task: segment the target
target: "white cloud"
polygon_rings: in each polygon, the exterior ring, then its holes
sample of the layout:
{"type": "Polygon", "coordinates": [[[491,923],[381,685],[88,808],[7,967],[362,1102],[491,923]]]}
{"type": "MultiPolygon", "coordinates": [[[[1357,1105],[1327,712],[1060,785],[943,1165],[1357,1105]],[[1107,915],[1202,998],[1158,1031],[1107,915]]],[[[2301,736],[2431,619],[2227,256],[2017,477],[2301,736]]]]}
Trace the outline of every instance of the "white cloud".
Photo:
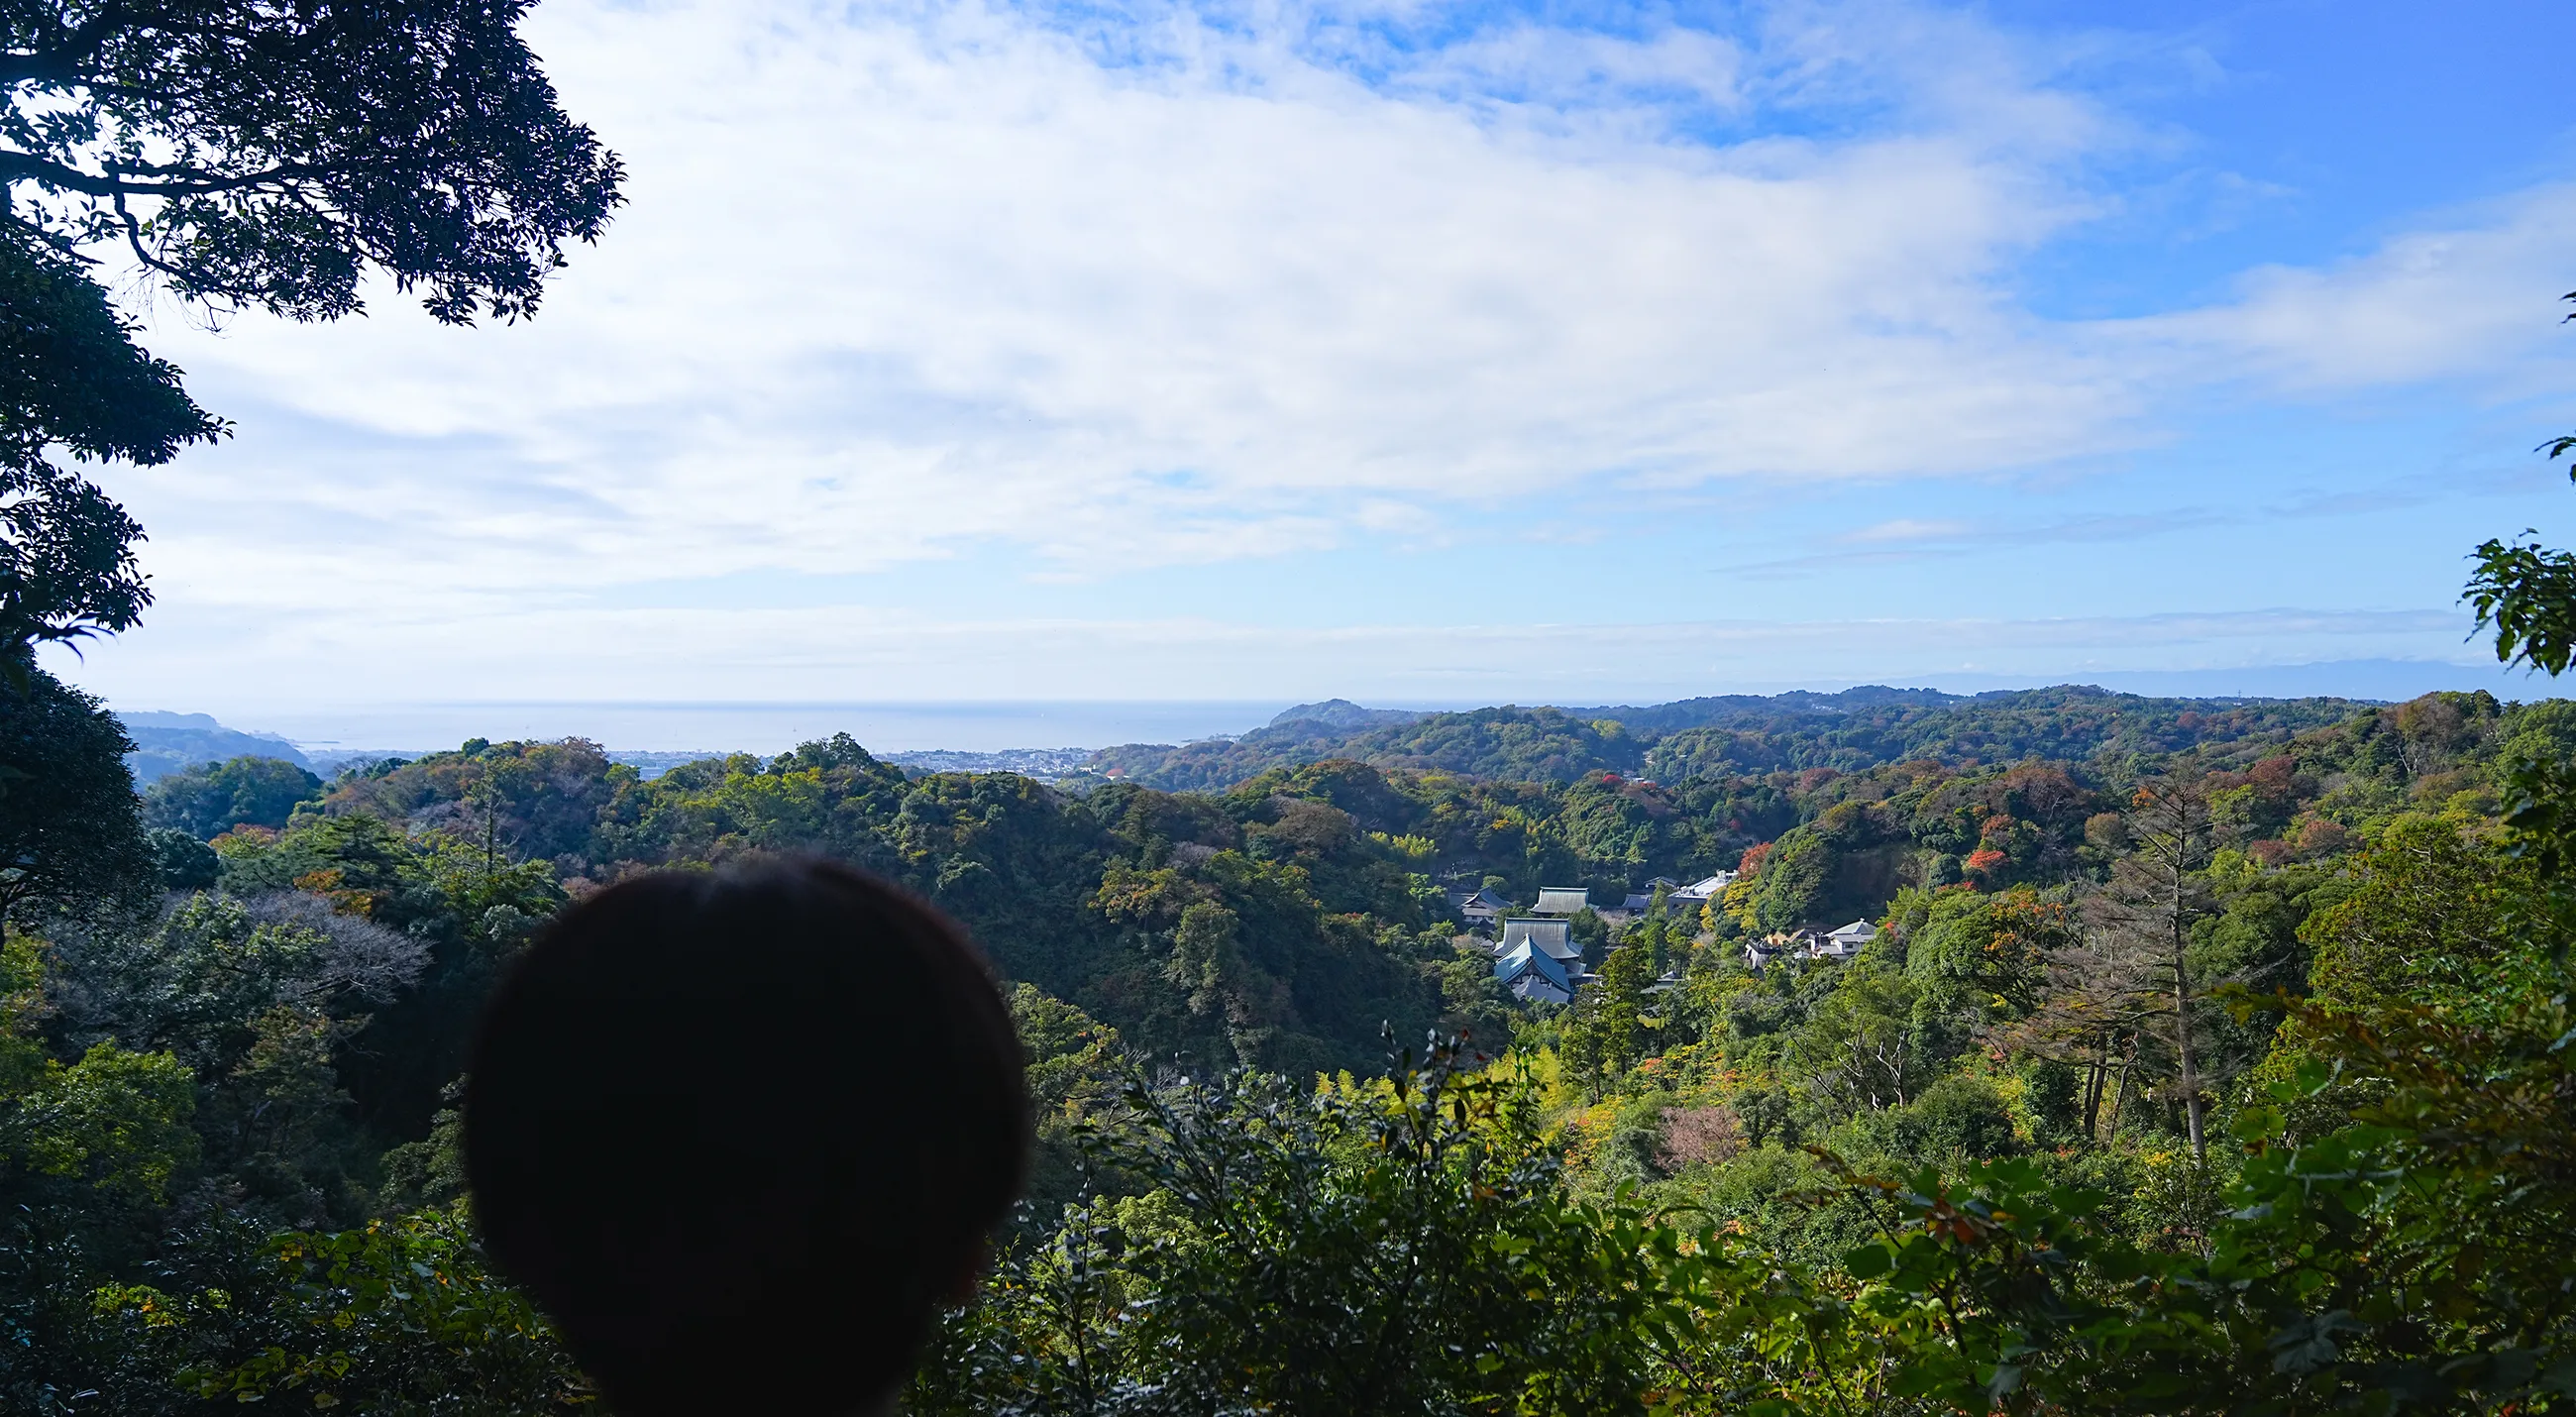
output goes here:
{"type": "Polygon", "coordinates": [[[1648,112],[1675,100],[1729,114],[1742,112],[1750,100],[1742,86],[1745,57],[1740,46],[1723,36],[1670,29],[1643,39],[1597,34],[1572,35],[1524,22],[1441,50],[1400,72],[1404,88],[1458,102],[1502,108],[1537,106],[1549,110],[1593,113],[1648,106],[1648,112]]]}
{"type": "Polygon", "coordinates": [[[2323,268],[2263,267],[2242,277],[2238,299],[2212,308],[2146,319],[2107,331],[2115,341],[2134,337],[2184,361],[2221,357],[2224,371],[2251,373],[2281,388],[2330,391],[2485,375],[2491,390],[2527,393],[2536,388],[2564,388],[2569,367],[2568,339],[2555,325],[2553,301],[2569,282],[2568,252],[2576,247],[2576,185],[2548,184],[2449,217],[2432,229],[2400,233],[2361,256],[2323,268]]]}
{"type": "MultiPolygon", "coordinates": [[[[1750,59],[1737,40],[1670,29],[1631,40],[1514,29],[1401,61],[1375,88],[1269,31],[1215,30],[1174,11],[1140,32],[1151,62],[1105,68],[1078,39],[1001,10],[552,2],[532,23],[568,102],[631,159],[632,201],[599,249],[580,251],[530,327],[439,331],[387,292],[370,319],[319,329],[242,318],[220,339],[160,335],[211,402],[244,419],[241,447],[137,481],[165,585],[177,593],[301,607],[310,566],[251,557],[206,504],[244,496],[385,520],[358,543],[339,519],[299,548],[390,596],[453,583],[502,593],[639,576],[873,569],[983,538],[1019,544],[1067,570],[1232,559],[1332,544],[1346,532],[1603,477],[1684,484],[1727,475],[1827,478],[1989,470],[2101,446],[2136,405],[2121,379],[1994,296],[1994,270],[2068,217],[2047,172],[2092,129],[2082,106],[2016,77],[2011,55],[1963,25],[1781,26],[1750,59]],[[1678,142],[1659,123],[1668,113],[1741,107],[1748,84],[1812,105],[1825,77],[1896,65],[1971,77],[1916,118],[1831,141],[1678,142]]],[[[297,537],[299,516],[270,517],[270,536],[297,537]]]]}
{"type": "Polygon", "coordinates": [[[1954,539],[1971,534],[1977,530],[1971,523],[1954,520],[1900,518],[1873,524],[1845,534],[1841,540],[1847,543],[1904,543],[1954,539]]]}
{"type": "MultiPolygon", "coordinates": [[[[579,250],[532,325],[444,331],[388,290],[371,318],[318,329],[243,317],[218,337],[163,322],[152,339],[243,432],[234,445],[114,478],[146,525],[162,603],[148,630],[98,657],[102,683],[213,683],[250,665],[273,695],[344,675],[385,697],[476,681],[503,693],[761,695],[895,676],[924,694],[1022,693],[1039,672],[1122,696],[1201,692],[1275,672],[1290,697],[1343,670],[1473,697],[1482,666],[1541,651],[1591,673],[1538,630],[1260,632],[1161,620],[968,624],[925,610],[610,615],[570,608],[583,590],[761,572],[868,572],[999,543],[1041,578],[1313,552],[1369,535],[1433,535],[1453,513],[1571,489],[1970,475],[2037,466],[2148,442],[2180,394],[2233,380],[2307,391],[2490,372],[2544,340],[2576,195],[2549,188],[2330,269],[2261,271],[2224,307],[2133,322],[2049,323],[2010,298],[2019,258],[2093,211],[2087,160],[2143,141],[2053,76],[2052,60],[1963,17],[1905,4],[1779,5],[1728,35],[1644,23],[1618,36],[1507,24],[1424,49],[1406,45],[1454,18],[1433,6],[1271,11],[1214,25],[1155,5],[1056,24],[1043,8],[746,0],[548,0],[530,26],[569,105],[630,159],[632,201],[598,249],[579,250]]],[[[1681,687],[1770,655],[1769,680],[1944,641],[1951,631],[1697,626],[1566,632],[1671,667],[1681,687]]],[[[1952,536],[1957,523],[1895,518],[1851,536],[1896,548],[1952,536]]],[[[2032,655],[2081,649],[2039,621],[2012,624],[2032,655]]],[[[2345,631],[2265,625],[2295,655],[2345,631]]],[[[2008,632],[1957,631],[1993,658],[2008,632]]]]}

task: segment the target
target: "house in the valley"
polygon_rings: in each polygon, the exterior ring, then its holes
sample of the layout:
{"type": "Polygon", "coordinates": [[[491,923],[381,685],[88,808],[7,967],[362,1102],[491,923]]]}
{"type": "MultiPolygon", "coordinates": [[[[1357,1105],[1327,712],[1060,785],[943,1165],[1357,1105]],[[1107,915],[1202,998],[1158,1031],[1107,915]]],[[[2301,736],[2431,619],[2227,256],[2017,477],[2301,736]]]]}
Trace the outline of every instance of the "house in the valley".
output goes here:
{"type": "Polygon", "coordinates": [[[1864,920],[1855,921],[1818,937],[1808,950],[1810,958],[1840,960],[1852,958],[1879,933],[1875,926],[1864,920]]]}
{"type": "Polygon", "coordinates": [[[1647,882],[1642,891],[1628,893],[1618,908],[1632,918],[1641,917],[1652,907],[1655,892],[1660,889],[1668,893],[1679,890],[1679,883],[1663,877],[1656,877],[1647,882]]]}
{"type": "Polygon", "coordinates": [[[1825,944],[1825,937],[1811,930],[1773,932],[1760,938],[1748,938],[1745,944],[1745,956],[1748,967],[1758,972],[1770,962],[1783,958],[1815,958],[1832,957],[1817,953],[1825,944]]]}
{"type": "Polygon", "coordinates": [[[1668,909],[1694,911],[1711,902],[1721,899],[1726,889],[1738,880],[1738,872],[1722,871],[1689,884],[1670,890],[1667,899],[1668,909]]]}

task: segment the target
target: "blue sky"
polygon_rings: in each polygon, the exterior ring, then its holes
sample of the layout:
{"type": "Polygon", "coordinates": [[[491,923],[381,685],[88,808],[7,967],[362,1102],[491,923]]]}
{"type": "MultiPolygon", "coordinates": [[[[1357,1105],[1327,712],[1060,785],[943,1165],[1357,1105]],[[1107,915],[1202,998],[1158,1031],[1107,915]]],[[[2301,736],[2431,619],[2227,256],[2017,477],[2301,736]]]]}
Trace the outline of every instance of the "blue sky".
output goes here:
{"type": "Polygon", "coordinates": [[[632,202],[600,248],[577,253],[533,325],[451,333],[384,291],[368,318],[325,329],[201,322],[140,296],[153,341],[240,430],[228,445],[116,481],[150,531],[157,613],[71,670],[122,706],[212,710],[247,721],[443,701],[1299,700],[1616,702],[1789,685],[2187,680],[2324,687],[2495,682],[2455,601],[2471,544],[2527,526],[2576,537],[2576,493],[2530,449],[2576,417],[2576,331],[2556,324],[2576,275],[2576,131],[2549,62],[2576,41],[2576,10],[2543,4],[1165,5],[547,3],[529,25],[569,104],[629,158],[632,202]]]}

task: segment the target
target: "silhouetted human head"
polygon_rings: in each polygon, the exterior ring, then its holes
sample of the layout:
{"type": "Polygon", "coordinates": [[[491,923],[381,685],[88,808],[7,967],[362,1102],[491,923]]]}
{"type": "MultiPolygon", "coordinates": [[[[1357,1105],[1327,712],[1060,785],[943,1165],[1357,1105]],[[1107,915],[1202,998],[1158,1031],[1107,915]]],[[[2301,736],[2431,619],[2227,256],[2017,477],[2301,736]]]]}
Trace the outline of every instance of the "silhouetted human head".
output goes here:
{"type": "Polygon", "coordinates": [[[1024,1181],[1030,1124],[1020,1050],[1006,1008],[974,946],[944,917],[893,887],[836,864],[797,861],[644,876],[608,888],[562,914],[512,968],[486,1008],[471,1060],[463,1130],[476,1211],[493,1260],[555,1318],[573,1354],[621,1417],[738,1412],[846,1413],[881,1401],[907,1377],[935,1305],[971,1285],[986,1242],[1024,1181]]]}

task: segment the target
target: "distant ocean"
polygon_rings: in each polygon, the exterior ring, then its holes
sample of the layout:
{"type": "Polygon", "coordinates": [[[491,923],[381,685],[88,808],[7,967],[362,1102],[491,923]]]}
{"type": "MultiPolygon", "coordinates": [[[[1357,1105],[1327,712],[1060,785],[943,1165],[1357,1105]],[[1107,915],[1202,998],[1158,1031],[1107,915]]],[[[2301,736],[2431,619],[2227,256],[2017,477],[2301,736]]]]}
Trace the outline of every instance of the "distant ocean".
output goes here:
{"type": "Polygon", "coordinates": [[[588,738],[616,751],[775,751],[843,731],[874,752],[935,750],[984,751],[1024,748],[1096,748],[1128,743],[1176,743],[1256,729],[1290,704],[1282,702],[1164,702],[788,703],[458,703],[223,713],[226,726],[281,735],[303,748],[337,757],[356,750],[415,752],[453,747],[466,740],[588,738]]]}
{"type": "MultiPolygon", "coordinates": [[[[1019,749],[1092,749],[1128,743],[1177,743],[1246,732],[1270,721],[1288,700],[840,703],[541,702],[510,701],[348,706],[304,706],[274,711],[233,708],[216,714],[231,729],[283,736],[319,759],[343,760],[371,751],[410,754],[453,747],[468,739],[556,739],[578,735],[626,753],[777,752],[801,742],[845,731],[871,751],[988,753],[1019,749]]],[[[2556,685],[2489,664],[2385,660],[2356,660],[2218,670],[2082,671],[2044,677],[1947,673],[1891,676],[1874,681],[1966,693],[2061,683],[2089,683],[2124,692],[2180,696],[2340,696],[2398,702],[2434,689],[2488,688],[2502,697],[2527,700],[2551,696],[2556,685]]],[[[1528,703],[1654,704],[1682,694],[1603,694],[1520,698],[1528,703]]],[[[1831,692],[1847,683],[1713,685],[1706,692],[1772,693],[1802,687],[1831,692]]],[[[1361,696],[1368,707],[1465,708],[1471,703],[1437,704],[1361,696]]],[[[121,709],[198,710],[201,704],[116,704],[121,709]]]]}

